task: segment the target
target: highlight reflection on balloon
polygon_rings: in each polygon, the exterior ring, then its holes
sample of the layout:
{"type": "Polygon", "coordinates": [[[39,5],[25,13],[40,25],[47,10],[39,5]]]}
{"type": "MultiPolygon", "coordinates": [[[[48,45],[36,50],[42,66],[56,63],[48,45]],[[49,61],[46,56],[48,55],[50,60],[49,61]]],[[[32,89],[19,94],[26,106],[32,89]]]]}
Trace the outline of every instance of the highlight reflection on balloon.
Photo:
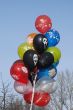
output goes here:
{"type": "Polygon", "coordinates": [[[36,91],[44,91],[50,93],[52,93],[56,91],[57,87],[57,82],[53,79],[49,79],[48,77],[44,77],[40,79],[39,79],[36,84],[36,91]]]}

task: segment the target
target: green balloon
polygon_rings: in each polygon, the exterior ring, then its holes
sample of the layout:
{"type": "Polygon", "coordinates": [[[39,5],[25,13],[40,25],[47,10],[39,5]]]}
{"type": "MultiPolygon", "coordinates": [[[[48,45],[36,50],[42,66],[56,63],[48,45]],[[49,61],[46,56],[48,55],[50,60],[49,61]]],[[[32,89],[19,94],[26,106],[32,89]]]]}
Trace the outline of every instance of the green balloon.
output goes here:
{"type": "Polygon", "coordinates": [[[49,49],[48,47],[46,51],[52,53],[54,57],[54,62],[58,62],[61,57],[61,51],[56,47],[49,47],[49,49]]]}
{"type": "Polygon", "coordinates": [[[31,46],[26,42],[24,43],[22,43],[18,48],[18,54],[21,59],[23,59],[23,56],[26,51],[30,49],[33,49],[33,46],[31,46]]]}

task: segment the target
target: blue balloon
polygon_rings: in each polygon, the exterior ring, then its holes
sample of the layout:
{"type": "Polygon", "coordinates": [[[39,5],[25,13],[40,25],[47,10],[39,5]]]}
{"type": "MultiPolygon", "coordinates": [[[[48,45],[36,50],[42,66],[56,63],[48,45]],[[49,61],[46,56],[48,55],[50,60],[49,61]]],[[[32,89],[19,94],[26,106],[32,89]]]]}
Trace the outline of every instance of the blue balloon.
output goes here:
{"type": "Polygon", "coordinates": [[[38,80],[43,77],[54,78],[56,76],[57,72],[57,71],[56,67],[52,66],[50,68],[42,69],[41,68],[37,74],[37,80],[38,80]]]}
{"type": "Polygon", "coordinates": [[[59,63],[59,61],[58,62],[51,64],[55,67],[57,67],[59,63]]]}
{"type": "Polygon", "coordinates": [[[54,29],[52,29],[46,33],[45,36],[48,40],[48,45],[49,47],[54,46],[55,46],[59,43],[60,39],[60,34],[58,33],[59,32],[54,29]]]}

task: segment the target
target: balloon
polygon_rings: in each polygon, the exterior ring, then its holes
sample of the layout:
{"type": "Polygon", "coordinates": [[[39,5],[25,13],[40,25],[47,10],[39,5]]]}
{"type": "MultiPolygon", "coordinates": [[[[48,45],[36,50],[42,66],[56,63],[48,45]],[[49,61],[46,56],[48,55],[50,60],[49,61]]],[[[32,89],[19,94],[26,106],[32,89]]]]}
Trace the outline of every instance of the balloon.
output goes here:
{"type": "Polygon", "coordinates": [[[15,91],[21,94],[26,94],[30,92],[31,90],[32,92],[32,85],[30,81],[26,84],[18,82],[19,81],[15,81],[14,83],[14,87],[15,91]]]}
{"type": "Polygon", "coordinates": [[[35,49],[38,53],[43,53],[45,49],[46,49],[48,45],[48,41],[46,37],[42,34],[37,34],[33,40],[33,45],[35,49]]]}
{"type": "Polygon", "coordinates": [[[23,59],[23,56],[26,51],[30,49],[33,49],[33,46],[28,44],[29,43],[22,43],[18,48],[18,54],[21,59],[23,59]]]}
{"type": "Polygon", "coordinates": [[[34,33],[32,33],[28,35],[27,39],[27,43],[32,46],[33,46],[33,41],[34,37],[38,34],[34,33]]]}
{"type": "Polygon", "coordinates": [[[51,19],[46,15],[41,15],[37,17],[35,22],[35,26],[37,30],[43,34],[47,32],[47,31],[51,29],[52,25],[51,19]]]}
{"type": "Polygon", "coordinates": [[[36,66],[38,62],[38,56],[35,50],[30,50],[32,49],[28,50],[24,53],[23,59],[24,63],[29,70],[32,71],[36,66]]]}
{"type": "Polygon", "coordinates": [[[51,68],[42,69],[41,68],[37,74],[37,78],[38,80],[43,77],[54,78],[55,77],[57,73],[57,69],[53,66],[49,67],[51,68]]]}
{"type": "Polygon", "coordinates": [[[49,67],[50,66],[51,66],[54,61],[54,58],[52,54],[48,52],[44,52],[40,57],[39,55],[38,66],[37,64],[38,68],[43,69],[44,67],[44,69],[49,67]]]}
{"type": "Polygon", "coordinates": [[[56,29],[52,29],[45,34],[45,35],[48,40],[49,44],[48,45],[49,47],[54,46],[55,46],[59,43],[60,39],[60,35],[59,35],[58,31],[54,30],[56,29]]]}
{"type": "Polygon", "coordinates": [[[28,83],[28,71],[24,64],[22,60],[18,60],[14,62],[10,69],[10,73],[14,80],[19,81],[17,82],[26,83],[24,84],[28,83]]]}
{"type": "Polygon", "coordinates": [[[51,53],[54,57],[54,61],[55,63],[58,62],[61,56],[61,51],[56,47],[49,47],[46,51],[51,53]]]}
{"type": "Polygon", "coordinates": [[[56,91],[57,87],[57,82],[53,79],[51,79],[47,77],[42,77],[44,78],[39,79],[36,84],[36,88],[35,86],[37,92],[38,91],[42,91],[47,92],[52,94],[52,93],[56,91]]]}
{"type": "MultiPolygon", "coordinates": [[[[34,93],[34,97],[33,102],[34,104],[41,107],[47,105],[49,102],[51,98],[49,94],[49,93],[41,91],[40,92],[38,91],[34,93]]],[[[25,101],[30,104],[31,104],[32,94],[32,92],[31,92],[27,94],[23,94],[25,95],[23,96],[25,101]]]]}
{"type": "Polygon", "coordinates": [[[23,95],[24,100],[29,104],[31,104],[32,95],[32,91],[28,93],[23,95]]]}
{"type": "Polygon", "coordinates": [[[48,104],[51,98],[49,94],[49,93],[41,91],[39,92],[35,92],[34,100],[34,104],[40,107],[45,106],[48,104]]]}

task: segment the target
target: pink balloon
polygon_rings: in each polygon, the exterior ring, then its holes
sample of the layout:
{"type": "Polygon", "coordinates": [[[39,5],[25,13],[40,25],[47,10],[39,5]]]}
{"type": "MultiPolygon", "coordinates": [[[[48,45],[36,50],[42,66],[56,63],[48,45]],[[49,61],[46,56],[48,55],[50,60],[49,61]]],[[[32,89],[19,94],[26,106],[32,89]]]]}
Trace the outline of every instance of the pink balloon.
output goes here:
{"type": "Polygon", "coordinates": [[[32,85],[30,81],[26,84],[24,82],[24,84],[17,81],[14,82],[14,87],[15,91],[21,94],[26,94],[30,92],[31,90],[32,92],[32,85]]]}

